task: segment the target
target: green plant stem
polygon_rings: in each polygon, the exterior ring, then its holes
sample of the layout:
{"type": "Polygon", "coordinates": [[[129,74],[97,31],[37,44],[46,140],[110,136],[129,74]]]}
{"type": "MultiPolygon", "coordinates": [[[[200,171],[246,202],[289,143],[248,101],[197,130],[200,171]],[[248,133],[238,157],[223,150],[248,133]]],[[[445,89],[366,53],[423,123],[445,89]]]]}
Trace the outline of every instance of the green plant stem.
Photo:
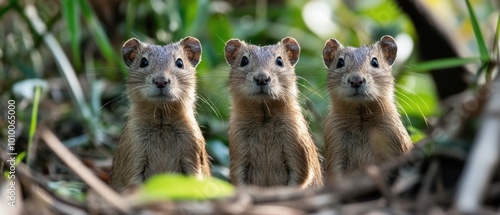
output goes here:
{"type": "Polygon", "coordinates": [[[34,96],[32,113],[31,118],[31,120],[29,134],[27,153],[27,165],[30,166],[32,157],[32,151],[33,153],[32,147],[34,136],[36,130],[37,124],[38,110],[40,98],[41,88],[38,84],[35,88],[35,92],[34,96]]]}

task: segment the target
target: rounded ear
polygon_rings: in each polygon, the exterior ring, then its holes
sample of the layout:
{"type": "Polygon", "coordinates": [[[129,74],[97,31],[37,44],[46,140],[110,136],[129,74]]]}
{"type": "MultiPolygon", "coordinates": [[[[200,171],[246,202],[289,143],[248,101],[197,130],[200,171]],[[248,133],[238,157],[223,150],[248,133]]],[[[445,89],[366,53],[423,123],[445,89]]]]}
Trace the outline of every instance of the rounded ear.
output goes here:
{"type": "Polygon", "coordinates": [[[333,39],[329,39],[325,44],[323,51],[323,59],[325,64],[328,68],[334,63],[338,50],[342,48],[343,47],[341,43],[336,40],[337,39],[331,38],[333,39]]]}
{"type": "Polygon", "coordinates": [[[198,39],[191,37],[187,36],[189,37],[186,37],[180,41],[180,45],[184,48],[183,49],[187,56],[189,61],[193,67],[196,67],[201,60],[202,47],[198,39]]]}
{"type": "Polygon", "coordinates": [[[242,46],[242,42],[240,40],[236,39],[232,39],[228,41],[227,41],[224,49],[225,53],[225,57],[226,61],[229,65],[232,65],[236,59],[238,55],[240,47],[242,46]]]}
{"type": "Polygon", "coordinates": [[[388,62],[390,66],[391,65],[393,64],[396,58],[397,54],[397,45],[393,37],[386,35],[382,37],[378,43],[378,45],[382,51],[384,57],[387,63],[388,62]]]}
{"type": "Polygon", "coordinates": [[[124,61],[128,68],[131,64],[132,64],[136,57],[140,47],[141,43],[138,39],[134,38],[130,38],[132,39],[127,40],[122,47],[122,57],[124,61]]]}
{"type": "Polygon", "coordinates": [[[287,38],[282,39],[281,43],[285,48],[287,56],[288,59],[292,66],[293,66],[298,62],[300,54],[300,47],[298,43],[294,38],[290,37],[285,37],[287,38]]]}

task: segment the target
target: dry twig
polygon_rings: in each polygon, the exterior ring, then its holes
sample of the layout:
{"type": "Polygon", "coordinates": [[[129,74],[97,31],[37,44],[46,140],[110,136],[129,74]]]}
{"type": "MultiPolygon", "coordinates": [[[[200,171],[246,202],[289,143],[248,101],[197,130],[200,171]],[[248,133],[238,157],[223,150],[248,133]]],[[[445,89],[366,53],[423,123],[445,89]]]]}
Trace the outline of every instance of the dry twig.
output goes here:
{"type": "Polygon", "coordinates": [[[97,193],[112,205],[121,211],[126,212],[130,211],[130,206],[124,198],[122,197],[94,175],[81,161],[81,160],[71,153],[59,140],[48,128],[42,127],[40,130],[41,136],[44,141],[59,158],[74,171],[77,175],[81,177],[83,181],[87,183],[97,193]]]}

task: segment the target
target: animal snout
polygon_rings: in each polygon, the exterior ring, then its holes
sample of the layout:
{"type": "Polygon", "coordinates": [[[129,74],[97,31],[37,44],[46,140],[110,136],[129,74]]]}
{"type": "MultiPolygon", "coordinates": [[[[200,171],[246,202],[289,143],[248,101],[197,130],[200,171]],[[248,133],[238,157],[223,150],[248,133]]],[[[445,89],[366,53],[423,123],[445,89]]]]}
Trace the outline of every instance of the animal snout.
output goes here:
{"type": "Polygon", "coordinates": [[[156,87],[161,89],[166,87],[166,86],[170,85],[171,81],[170,79],[165,77],[166,76],[157,76],[153,78],[153,85],[154,83],[156,87]]]}
{"type": "Polygon", "coordinates": [[[263,74],[259,74],[256,76],[254,76],[254,81],[257,85],[262,86],[266,85],[270,82],[271,78],[267,75],[263,74]]]}
{"type": "Polygon", "coordinates": [[[355,89],[362,87],[360,86],[364,86],[366,83],[366,79],[361,77],[357,75],[356,76],[352,76],[348,78],[348,82],[350,87],[357,88],[355,89]]]}

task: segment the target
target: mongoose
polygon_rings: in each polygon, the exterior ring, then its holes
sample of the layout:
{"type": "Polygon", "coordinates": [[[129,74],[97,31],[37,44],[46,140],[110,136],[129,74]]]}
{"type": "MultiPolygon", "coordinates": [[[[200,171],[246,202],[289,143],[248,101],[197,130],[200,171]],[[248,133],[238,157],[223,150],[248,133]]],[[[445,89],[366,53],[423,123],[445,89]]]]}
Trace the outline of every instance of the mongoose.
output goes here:
{"type": "Polygon", "coordinates": [[[236,39],[229,40],[225,46],[225,58],[231,69],[229,76],[229,90],[232,100],[232,107],[228,132],[230,156],[230,180],[235,186],[252,185],[266,187],[289,186],[302,188],[309,187],[316,187],[322,185],[322,174],[316,147],[311,136],[297,100],[296,76],[294,71],[294,67],[299,59],[300,49],[299,45],[295,39],[289,37],[284,39],[276,45],[260,46],[251,45],[236,39]]]}
{"type": "Polygon", "coordinates": [[[390,68],[396,59],[397,49],[397,44],[391,36],[383,36],[377,43],[357,48],[345,47],[335,39],[331,39],[326,42],[323,52],[324,62],[328,69],[327,86],[331,102],[331,108],[326,120],[324,128],[325,160],[325,173],[328,179],[335,181],[346,175],[363,172],[368,165],[381,163],[398,157],[410,151],[413,146],[412,142],[400,118],[394,99],[394,79],[390,68]]]}
{"type": "Polygon", "coordinates": [[[122,51],[123,59],[129,70],[129,74],[126,85],[128,98],[130,102],[127,121],[114,155],[111,177],[111,185],[118,189],[134,184],[138,184],[152,175],[165,172],[186,174],[201,177],[210,175],[208,156],[205,150],[205,141],[194,115],[194,109],[196,85],[195,69],[201,59],[201,44],[196,38],[187,37],[178,42],[163,46],[148,44],[142,42],[135,38],[130,39],[123,44],[122,51]]]}

